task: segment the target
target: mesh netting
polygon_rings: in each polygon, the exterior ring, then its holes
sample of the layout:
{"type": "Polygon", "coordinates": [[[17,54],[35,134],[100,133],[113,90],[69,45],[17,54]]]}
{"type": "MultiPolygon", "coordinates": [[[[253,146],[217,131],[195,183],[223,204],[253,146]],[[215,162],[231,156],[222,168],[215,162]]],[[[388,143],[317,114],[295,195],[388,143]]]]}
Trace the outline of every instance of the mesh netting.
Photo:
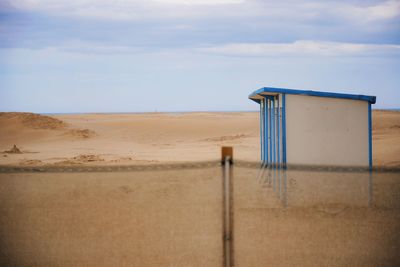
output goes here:
{"type": "MultiPolygon", "coordinates": [[[[81,166],[59,167],[0,167],[0,228],[1,266],[221,266],[224,260],[223,240],[224,226],[224,196],[223,169],[219,161],[206,162],[137,166],[81,166]]],[[[394,169],[371,172],[356,168],[293,166],[287,169],[275,168],[261,168],[259,163],[236,161],[230,170],[230,207],[232,234],[232,263],[238,266],[339,266],[399,266],[400,260],[397,255],[400,248],[400,173],[394,169]]]]}

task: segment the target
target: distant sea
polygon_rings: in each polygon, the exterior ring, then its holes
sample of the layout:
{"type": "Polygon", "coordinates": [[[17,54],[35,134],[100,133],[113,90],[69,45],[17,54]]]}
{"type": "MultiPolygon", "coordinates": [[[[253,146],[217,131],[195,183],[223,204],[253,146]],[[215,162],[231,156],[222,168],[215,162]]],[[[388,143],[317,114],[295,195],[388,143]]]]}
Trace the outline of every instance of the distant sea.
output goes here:
{"type": "MultiPolygon", "coordinates": [[[[73,115],[92,114],[141,114],[156,113],[160,113],[172,115],[177,115],[189,113],[230,113],[251,112],[260,112],[257,110],[244,110],[240,111],[158,111],[138,112],[69,112],[49,113],[40,113],[38,114],[45,115],[73,115]]],[[[378,110],[395,111],[400,112],[400,108],[385,109],[379,108],[377,109],[372,109],[374,110],[378,110]]]]}
{"type": "Polygon", "coordinates": [[[400,111],[400,108],[396,108],[388,109],[376,108],[378,109],[372,109],[375,110],[390,111],[400,111]]]}
{"type": "Polygon", "coordinates": [[[160,113],[173,115],[177,115],[191,113],[231,113],[252,112],[259,112],[258,110],[254,111],[255,110],[244,110],[242,111],[158,111],[138,112],[68,112],[50,113],[44,112],[46,113],[39,113],[37,114],[46,115],[73,115],[92,114],[139,114],[160,113]]]}

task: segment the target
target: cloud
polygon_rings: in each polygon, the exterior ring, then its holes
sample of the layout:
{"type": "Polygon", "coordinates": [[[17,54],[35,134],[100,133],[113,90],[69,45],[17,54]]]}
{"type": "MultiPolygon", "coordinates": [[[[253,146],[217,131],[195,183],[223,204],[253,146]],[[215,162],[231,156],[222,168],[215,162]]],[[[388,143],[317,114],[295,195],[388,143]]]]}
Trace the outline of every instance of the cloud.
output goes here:
{"type": "Polygon", "coordinates": [[[220,5],[233,4],[237,4],[245,2],[245,0],[155,0],[156,2],[170,4],[175,4],[194,5],[220,5]]]}
{"type": "Polygon", "coordinates": [[[115,0],[13,0],[2,6],[13,6],[12,10],[4,11],[0,26],[0,47],[19,47],[38,48],[67,45],[66,50],[82,49],[91,52],[92,46],[100,53],[108,53],[109,45],[116,47],[110,53],[115,50],[121,53],[131,53],[131,47],[147,46],[149,50],[192,48],[197,51],[217,54],[248,55],[298,54],[297,50],[305,54],[342,55],[372,53],[378,53],[378,48],[365,48],[362,44],[369,43],[398,44],[400,40],[399,31],[399,1],[359,0],[338,1],[294,0],[271,1],[266,0],[115,0]],[[79,40],[90,45],[70,44],[70,40],[79,40]],[[104,42],[108,44],[97,46],[97,42],[104,42]]]}
{"type": "Polygon", "coordinates": [[[141,54],[148,53],[148,49],[143,47],[135,46],[130,46],[118,45],[96,42],[74,41],[70,41],[63,44],[55,46],[48,46],[41,49],[34,49],[39,50],[45,53],[49,53],[60,52],[76,54],[87,55],[98,54],[107,55],[130,54],[141,54]]]}
{"type": "Polygon", "coordinates": [[[165,48],[167,47],[152,48],[141,46],[117,45],[108,43],[77,41],[70,41],[60,45],[54,46],[49,46],[34,50],[49,54],[58,52],[81,55],[112,55],[131,54],[142,55],[146,54],[169,55],[211,55],[233,57],[330,57],[349,57],[372,56],[382,57],[387,56],[396,57],[400,56],[400,45],[382,44],[370,44],[337,42],[331,42],[304,40],[301,40],[290,43],[232,43],[215,46],[206,46],[194,48],[165,48]]]}
{"type": "Polygon", "coordinates": [[[329,18],[339,18],[354,21],[371,21],[392,19],[400,16],[400,1],[396,0],[380,1],[374,4],[358,4],[353,2],[339,1],[327,1],[305,0],[300,1],[286,0],[279,1],[257,0],[113,0],[71,0],[67,1],[61,0],[13,0],[8,3],[15,8],[50,13],[54,15],[61,15],[97,18],[102,19],[125,20],[176,18],[203,18],[212,17],[219,18],[235,16],[238,17],[251,17],[258,16],[267,17],[272,20],[276,19],[303,20],[323,18],[329,15],[329,18]]]}
{"type": "Polygon", "coordinates": [[[386,1],[381,3],[369,6],[357,6],[346,4],[338,5],[335,9],[338,14],[348,19],[352,20],[356,20],[363,23],[376,21],[381,20],[388,20],[393,19],[400,16],[400,0],[392,0],[386,1]]]}
{"type": "Polygon", "coordinates": [[[229,56],[258,57],[287,56],[360,56],[383,55],[395,55],[400,56],[400,45],[380,44],[360,44],[352,43],[330,42],[313,41],[305,40],[302,40],[291,43],[236,43],[210,47],[197,48],[196,51],[203,53],[207,53],[211,54],[229,56]]]}
{"type": "Polygon", "coordinates": [[[143,4],[141,5],[142,1],[138,0],[115,1],[101,0],[71,0],[67,1],[55,0],[14,0],[9,4],[17,9],[28,11],[45,13],[54,15],[95,18],[109,20],[135,20],[141,12],[143,4]]]}
{"type": "Polygon", "coordinates": [[[209,10],[220,6],[244,4],[246,0],[117,0],[113,1],[109,0],[71,0],[67,1],[61,0],[13,0],[8,3],[16,9],[26,10],[49,13],[55,15],[85,17],[102,19],[119,20],[159,19],[166,18],[185,18],[202,17],[206,16],[209,10]]]}

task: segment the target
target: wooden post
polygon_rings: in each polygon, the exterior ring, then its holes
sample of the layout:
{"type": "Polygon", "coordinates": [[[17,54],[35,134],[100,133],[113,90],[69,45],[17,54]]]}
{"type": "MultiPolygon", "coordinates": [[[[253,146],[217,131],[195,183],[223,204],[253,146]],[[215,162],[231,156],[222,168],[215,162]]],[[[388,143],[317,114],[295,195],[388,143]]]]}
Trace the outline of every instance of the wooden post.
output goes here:
{"type": "Polygon", "coordinates": [[[231,183],[231,177],[233,158],[233,147],[222,147],[221,152],[221,158],[223,173],[223,244],[224,266],[229,267],[233,266],[233,258],[232,243],[233,241],[232,236],[232,232],[231,199],[232,190],[231,183]]]}
{"type": "Polygon", "coordinates": [[[221,161],[222,165],[225,165],[225,161],[227,157],[229,159],[229,163],[232,164],[233,164],[233,147],[225,147],[225,146],[221,148],[221,161]]]}

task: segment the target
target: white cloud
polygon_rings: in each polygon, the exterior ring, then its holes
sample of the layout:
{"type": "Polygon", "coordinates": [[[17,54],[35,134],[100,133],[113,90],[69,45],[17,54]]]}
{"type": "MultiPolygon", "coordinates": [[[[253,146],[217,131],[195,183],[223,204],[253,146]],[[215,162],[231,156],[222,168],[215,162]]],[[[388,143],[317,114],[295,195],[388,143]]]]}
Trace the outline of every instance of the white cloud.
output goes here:
{"type": "Polygon", "coordinates": [[[73,16],[82,17],[91,17],[103,19],[120,20],[129,20],[136,19],[141,8],[139,4],[144,1],[138,0],[119,0],[115,1],[101,0],[71,0],[67,1],[57,0],[13,0],[10,4],[14,7],[19,9],[49,13],[53,15],[73,16]]]}
{"type": "Polygon", "coordinates": [[[277,13],[281,14],[281,6],[277,12],[274,7],[266,9],[261,7],[257,0],[194,0],[190,1],[170,0],[117,0],[113,1],[109,0],[71,0],[67,1],[55,0],[14,0],[9,2],[12,7],[22,10],[50,14],[53,16],[62,16],[84,18],[91,18],[103,20],[128,21],[158,21],[168,19],[203,20],[210,18],[217,18],[219,19],[228,18],[254,17],[277,13]]]}
{"type": "Polygon", "coordinates": [[[70,41],[58,46],[49,46],[44,48],[43,50],[49,52],[64,52],[78,54],[107,54],[111,55],[122,54],[132,54],[145,53],[146,49],[139,47],[118,45],[114,45],[110,44],[94,42],[76,41],[70,41]]]}
{"type": "Polygon", "coordinates": [[[216,46],[212,46],[193,48],[153,48],[134,46],[115,45],[113,44],[72,40],[58,46],[48,46],[40,50],[45,53],[60,52],[85,55],[100,54],[107,55],[130,54],[169,54],[202,55],[200,54],[234,57],[331,57],[377,56],[379,57],[386,56],[400,56],[400,45],[382,44],[369,44],[319,41],[301,40],[291,43],[234,43],[216,46]]]}
{"type": "Polygon", "coordinates": [[[343,16],[347,18],[347,19],[356,20],[363,23],[367,22],[371,22],[379,20],[386,20],[395,18],[400,16],[400,0],[389,0],[376,5],[366,6],[354,6],[346,4],[338,5],[335,9],[338,13],[338,14],[343,16]]]}
{"type": "Polygon", "coordinates": [[[237,4],[245,2],[245,0],[154,0],[157,2],[168,4],[175,4],[194,5],[220,5],[233,4],[237,4]]]}
{"type": "Polygon", "coordinates": [[[96,6],[88,6],[90,7],[80,8],[70,12],[71,16],[72,15],[80,17],[91,17],[100,19],[111,20],[123,20],[125,21],[137,19],[141,17],[138,12],[134,11],[136,10],[132,10],[121,8],[114,8],[111,13],[110,10],[108,10],[102,7],[96,6]]]}
{"type": "MultiPolygon", "coordinates": [[[[213,9],[220,6],[224,7],[227,5],[231,6],[245,3],[245,0],[113,0],[71,0],[67,1],[61,0],[14,0],[9,2],[11,6],[20,9],[45,12],[57,15],[64,15],[84,17],[90,17],[103,19],[124,20],[132,20],[153,18],[157,19],[168,18],[185,18],[202,17],[207,16],[210,8],[213,9]]],[[[227,14],[233,10],[228,9],[227,14]]]]}
{"type": "Polygon", "coordinates": [[[344,1],[327,1],[305,0],[300,1],[288,0],[277,1],[267,0],[112,0],[10,0],[9,4],[16,8],[46,12],[53,14],[89,17],[105,19],[126,20],[132,20],[153,18],[157,19],[168,18],[200,18],[215,17],[219,18],[236,16],[241,17],[246,16],[250,18],[257,16],[261,16],[273,20],[287,20],[323,18],[329,15],[329,18],[345,19],[351,21],[360,21],[365,22],[390,19],[400,16],[400,0],[390,0],[382,2],[378,4],[370,5],[351,4],[344,1]]]}
{"type": "Polygon", "coordinates": [[[230,56],[249,56],[260,57],[283,56],[357,56],[376,55],[393,54],[400,55],[400,45],[378,44],[362,44],[348,43],[312,41],[302,40],[291,43],[237,43],[211,47],[205,47],[196,49],[198,52],[230,56]]]}

